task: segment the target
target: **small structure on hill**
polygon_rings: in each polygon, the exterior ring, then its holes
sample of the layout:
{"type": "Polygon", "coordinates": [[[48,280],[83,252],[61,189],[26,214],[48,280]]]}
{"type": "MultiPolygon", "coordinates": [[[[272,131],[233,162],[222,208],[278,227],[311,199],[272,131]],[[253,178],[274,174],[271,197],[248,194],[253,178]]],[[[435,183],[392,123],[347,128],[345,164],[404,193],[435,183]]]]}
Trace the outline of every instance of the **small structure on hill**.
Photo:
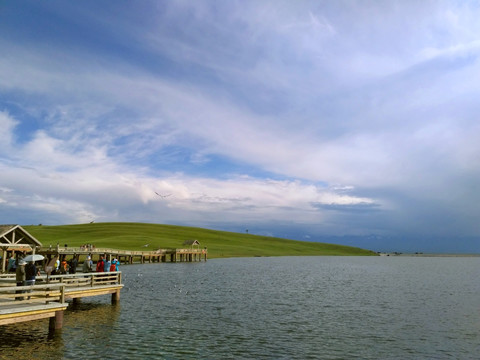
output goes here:
{"type": "Polygon", "coordinates": [[[34,254],[42,245],[39,241],[19,225],[0,225],[0,246],[2,259],[1,264],[1,271],[5,273],[6,267],[6,263],[8,255],[18,256],[19,253],[27,253],[31,252],[34,254]]]}
{"type": "Polygon", "coordinates": [[[193,240],[188,240],[184,241],[183,245],[187,245],[191,247],[193,249],[195,246],[198,249],[200,245],[199,241],[195,239],[193,240]]]}

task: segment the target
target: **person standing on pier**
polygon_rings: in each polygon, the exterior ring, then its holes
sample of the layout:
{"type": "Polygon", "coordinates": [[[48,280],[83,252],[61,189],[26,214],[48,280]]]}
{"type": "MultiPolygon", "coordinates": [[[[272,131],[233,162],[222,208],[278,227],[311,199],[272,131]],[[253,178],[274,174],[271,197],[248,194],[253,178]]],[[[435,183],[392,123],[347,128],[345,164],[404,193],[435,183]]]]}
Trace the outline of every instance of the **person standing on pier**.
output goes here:
{"type": "Polygon", "coordinates": [[[82,271],[85,273],[91,272],[93,268],[93,263],[90,256],[87,256],[87,257],[84,262],[83,265],[82,271]]]}
{"type": "MultiPolygon", "coordinates": [[[[25,285],[26,277],[26,273],[25,268],[26,262],[22,259],[21,258],[17,267],[16,272],[16,282],[17,286],[23,286],[25,285]]],[[[24,298],[22,297],[16,297],[15,300],[24,300],[24,298]]],[[[23,293],[23,290],[17,290],[16,293],[23,293]]]]}
{"type": "Polygon", "coordinates": [[[97,263],[96,266],[96,272],[104,272],[104,266],[105,268],[103,256],[100,256],[100,258],[97,263]]]}
{"type": "Polygon", "coordinates": [[[110,271],[118,271],[118,267],[119,261],[115,258],[112,262],[110,267],[110,271]]]}
{"type": "MultiPolygon", "coordinates": [[[[55,263],[55,273],[56,275],[59,271],[60,267],[60,261],[57,255],[55,263]]],[[[57,245],[58,247],[58,244],[57,245]]]]}
{"type": "MultiPolygon", "coordinates": [[[[37,270],[35,265],[33,261],[31,261],[26,265],[25,270],[26,279],[25,284],[27,286],[31,285],[35,285],[35,281],[37,273],[37,270]]],[[[29,292],[32,292],[32,290],[29,290],[29,292]]],[[[28,298],[29,301],[30,297],[30,295],[28,298]]]]}
{"type": "Polygon", "coordinates": [[[73,257],[70,261],[69,264],[69,272],[70,274],[74,274],[76,273],[76,269],[78,264],[77,256],[75,253],[73,257]]]}
{"type": "Polygon", "coordinates": [[[60,274],[67,274],[67,270],[68,266],[66,259],[65,258],[61,261],[60,268],[60,274]]]}
{"type": "Polygon", "coordinates": [[[7,272],[11,273],[15,273],[16,271],[16,260],[14,254],[12,253],[11,257],[8,259],[7,272]]]}
{"type": "Polygon", "coordinates": [[[108,272],[110,271],[111,261],[106,259],[104,261],[104,272],[108,272]]]}

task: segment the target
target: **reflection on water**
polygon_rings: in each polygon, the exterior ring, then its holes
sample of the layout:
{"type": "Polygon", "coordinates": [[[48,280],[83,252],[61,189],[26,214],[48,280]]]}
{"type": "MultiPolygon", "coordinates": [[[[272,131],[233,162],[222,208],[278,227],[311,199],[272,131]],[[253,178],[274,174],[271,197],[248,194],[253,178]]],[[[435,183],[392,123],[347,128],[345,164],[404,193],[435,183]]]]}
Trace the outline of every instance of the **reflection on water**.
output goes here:
{"type": "MultiPolygon", "coordinates": [[[[64,314],[64,329],[52,333],[48,331],[49,325],[48,319],[8,325],[0,327],[0,359],[9,358],[18,360],[43,359],[62,359],[66,351],[73,348],[75,352],[83,348],[85,341],[92,337],[96,341],[109,338],[111,334],[109,330],[113,328],[120,312],[120,305],[113,306],[109,304],[85,302],[92,298],[84,298],[85,303],[71,304],[64,314]]],[[[89,353],[91,349],[85,349],[85,353],[89,353]]],[[[93,353],[98,353],[96,348],[93,353]]]]}
{"type": "Polygon", "coordinates": [[[221,259],[200,263],[130,265],[122,268],[125,286],[121,295],[120,305],[111,306],[109,296],[87,298],[75,307],[71,305],[65,314],[63,330],[56,337],[48,337],[48,319],[0,327],[0,358],[23,359],[116,359],[347,359],[351,358],[372,359],[476,359],[480,350],[480,283],[479,278],[480,258],[336,257],[221,259]]]}
{"type": "Polygon", "coordinates": [[[17,359],[21,360],[40,359],[61,359],[63,352],[63,339],[61,335],[57,334],[52,336],[48,332],[48,320],[40,320],[36,321],[3,326],[0,327],[0,358],[5,359],[17,359]]]}
{"type": "MultiPolygon", "coordinates": [[[[107,351],[108,343],[111,338],[115,336],[113,333],[116,327],[121,310],[121,304],[113,305],[106,303],[97,304],[86,302],[94,298],[84,298],[82,303],[69,307],[69,311],[65,313],[64,320],[64,328],[69,330],[63,332],[64,344],[64,354],[72,353],[85,359],[89,357],[97,354],[101,351],[107,351]],[[96,347],[100,344],[104,349],[96,347]]],[[[102,296],[103,300],[110,300],[110,295],[102,296]]]]}

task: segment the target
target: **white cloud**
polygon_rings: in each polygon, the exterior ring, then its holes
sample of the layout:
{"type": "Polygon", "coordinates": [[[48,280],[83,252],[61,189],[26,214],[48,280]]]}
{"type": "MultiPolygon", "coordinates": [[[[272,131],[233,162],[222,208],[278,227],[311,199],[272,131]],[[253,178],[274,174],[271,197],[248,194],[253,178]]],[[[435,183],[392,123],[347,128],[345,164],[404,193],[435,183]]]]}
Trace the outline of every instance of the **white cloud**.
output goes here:
{"type": "Polygon", "coordinates": [[[6,111],[0,112],[0,127],[2,130],[2,137],[0,143],[0,154],[11,151],[11,147],[14,140],[13,131],[18,124],[17,120],[16,122],[6,111]]]}
{"type": "MultiPolygon", "coordinates": [[[[33,210],[40,210],[60,216],[67,214],[71,222],[82,222],[92,219],[115,220],[116,216],[129,218],[129,214],[125,212],[129,207],[145,205],[152,210],[158,205],[164,213],[164,206],[175,213],[181,211],[205,213],[207,219],[212,214],[221,211],[226,220],[238,216],[254,217],[258,215],[268,219],[289,219],[293,216],[305,220],[305,216],[316,218],[311,202],[323,202],[343,204],[365,202],[365,199],[340,194],[297,181],[287,181],[263,180],[247,177],[242,177],[225,180],[192,177],[187,175],[165,177],[161,180],[143,173],[142,169],[122,166],[100,149],[82,147],[79,152],[65,140],[61,140],[50,137],[43,131],[39,131],[30,141],[22,145],[16,143],[16,152],[22,156],[22,166],[18,167],[11,164],[3,164],[0,169],[5,175],[2,180],[2,188],[7,189],[4,193],[3,202],[9,206],[18,205],[24,199],[24,207],[33,210]],[[166,198],[159,197],[155,192],[172,195],[166,198]]],[[[170,221],[180,221],[184,215],[170,217],[170,221]]],[[[197,219],[202,219],[202,215],[197,215],[197,219]]],[[[144,213],[139,216],[149,216],[144,213]]]]}
{"type": "MultiPolygon", "coordinates": [[[[336,224],[343,223],[333,219],[335,212],[377,209],[409,213],[407,198],[419,203],[452,208],[465,202],[465,195],[451,189],[463,187],[464,193],[474,193],[479,166],[478,85],[479,76],[478,8],[463,4],[403,2],[398,4],[371,2],[246,2],[217,4],[184,2],[145,5],[146,13],[109,15],[102,8],[84,10],[79,13],[87,26],[105,30],[92,52],[85,39],[70,47],[63,38],[37,43],[12,41],[8,36],[0,40],[0,47],[8,50],[0,60],[0,93],[6,97],[6,111],[0,112],[2,135],[0,168],[5,176],[0,181],[0,187],[13,190],[1,192],[3,206],[24,206],[54,214],[69,214],[71,221],[95,219],[183,219],[208,220],[220,216],[225,222],[242,218],[336,224]],[[219,162],[214,176],[204,175],[215,166],[215,156],[258,170],[255,176],[232,165],[224,171],[219,162]],[[162,199],[155,192],[172,195],[162,199]],[[139,25],[136,16],[145,19],[139,25]]],[[[58,16],[71,16],[57,8],[58,16]]]]}

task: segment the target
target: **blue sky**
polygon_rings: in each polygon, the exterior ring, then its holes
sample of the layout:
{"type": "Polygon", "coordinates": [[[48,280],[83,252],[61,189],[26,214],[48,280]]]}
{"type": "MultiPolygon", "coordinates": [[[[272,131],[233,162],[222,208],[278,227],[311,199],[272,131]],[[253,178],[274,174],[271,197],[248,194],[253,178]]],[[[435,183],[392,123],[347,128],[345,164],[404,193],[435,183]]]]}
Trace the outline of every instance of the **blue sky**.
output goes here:
{"type": "Polygon", "coordinates": [[[187,225],[315,241],[346,243],[378,250],[413,251],[480,252],[480,123],[477,119],[480,106],[480,5],[475,2],[433,1],[87,1],[0,1],[0,128],[0,223],[61,224],[113,221],[133,221],[187,225]]]}

